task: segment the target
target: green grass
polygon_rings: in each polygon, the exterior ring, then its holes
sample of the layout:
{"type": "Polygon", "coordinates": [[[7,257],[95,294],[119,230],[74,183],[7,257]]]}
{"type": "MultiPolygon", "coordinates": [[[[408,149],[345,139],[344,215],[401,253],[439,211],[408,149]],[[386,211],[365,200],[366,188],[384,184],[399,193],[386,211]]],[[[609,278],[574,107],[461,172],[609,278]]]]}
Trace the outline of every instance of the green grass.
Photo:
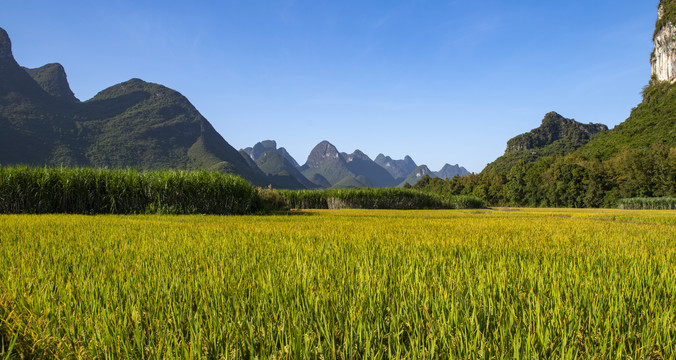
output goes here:
{"type": "Polygon", "coordinates": [[[59,213],[104,214],[170,213],[183,214],[246,214],[259,211],[261,207],[260,199],[256,190],[241,178],[216,172],[160,171],[139,172],[134,170],[117,170],[80,168],[0,167],[0,213],[59,213]]]}
{"type": "Polygon", "coordinates": [[[174,214],[240,214],[267,213],[299,208],[310,209],[345,208],[370,209],[452,209],[485,207],[484,201],[468,196],[446,196],[421,191],[392,188],[371,189],[278,191],[253,187],[243,179],[215,171],[153,171],[141,172],[133,170],[78,168],[0,167],[0,214],[32,213],[121,214],[165,213],[174,214]]]}

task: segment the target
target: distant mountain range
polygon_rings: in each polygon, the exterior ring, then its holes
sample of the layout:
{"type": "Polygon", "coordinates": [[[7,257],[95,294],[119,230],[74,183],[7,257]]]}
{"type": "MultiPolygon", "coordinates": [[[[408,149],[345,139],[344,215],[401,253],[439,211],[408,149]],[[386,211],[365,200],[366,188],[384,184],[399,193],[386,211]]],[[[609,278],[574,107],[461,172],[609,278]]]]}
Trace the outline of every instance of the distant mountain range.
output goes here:
{"type": "MultiPolygon", "coordinates": [[[[322,141],[313,148],[303,166],[295,166],[300,172],[301,178],[294,172],[294,177],[307,188],[322,188],[387,187],[402,186],[407,183],[413,185],[425,175],[436,177],[449,178],[470,175],[466,169],[458,165],[451,165],[447,164],[438,172],[432,172],[425,165],[418,167],[409,155],[402,160],[394,160],[380,153],[375,161],[358,149],[350,154],[338,150],[334,145],[327,141],[322,141]],[[308,186],[305,181],[309,181],[312,185],[308,186]]],[[[251,147],[240,150],[244,154],[255,160],[261,170],[269,176],[278,175],[282,172],[291,173],[289,169],[294,164],[298,164],[284,148],[277,149],[277,143],[272,140],[264,140],[251,147]],[[265,168],[258,162],[265,154],[269,154],[269,159],[265,168]]]]}
{"type": "MultiPolygon", "coordinates": [[[[227,142],[183,95],[164,86],[133,79],[105,89],[89,100],[83,102],[76,98],[69,85],[65,69],[59,64],[53,63],[34,69],[21,67],[14,59],[8,34],[0,27],[0,164],[4,165],[71,166],[154,169],[207,169],[240,175],[254,185],[293,189],[371,187],[390,187],[416,182],[420,178],[412,174],[417,166],[408,155],[404,160],[394,160],[381,154],[374,161],[361,151],[355,150],[352,154],[342,153],[326,140],[314,148],[302,167],[283,147],[278,149],[275,140],[266,140],[238,152],[227,142]]],[[[447,165],[437,176],[449,177],[468,174],[464,168],[447,165]]]]}

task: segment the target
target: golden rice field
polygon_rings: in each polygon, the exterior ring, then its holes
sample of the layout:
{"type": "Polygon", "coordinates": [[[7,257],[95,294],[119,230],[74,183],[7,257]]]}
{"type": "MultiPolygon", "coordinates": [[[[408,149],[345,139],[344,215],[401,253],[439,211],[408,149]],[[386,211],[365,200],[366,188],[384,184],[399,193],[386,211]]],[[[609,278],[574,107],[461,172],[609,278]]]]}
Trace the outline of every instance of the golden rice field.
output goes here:
{"type": "Polygon", "coordinates": [[[0,215],[0,359],[539,359],[676,359],[676,213],[672,211],[566,210],[505,209],[473,211],[305,211],[276,216],[136,216],[0,215]]]}

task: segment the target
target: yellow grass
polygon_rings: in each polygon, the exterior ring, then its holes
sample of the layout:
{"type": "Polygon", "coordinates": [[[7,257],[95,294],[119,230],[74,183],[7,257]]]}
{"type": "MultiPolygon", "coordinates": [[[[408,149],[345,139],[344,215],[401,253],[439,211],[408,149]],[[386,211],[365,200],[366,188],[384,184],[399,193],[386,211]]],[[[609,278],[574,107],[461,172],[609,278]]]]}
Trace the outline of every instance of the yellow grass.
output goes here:
{"type": "Polygon", "coordinates": [[[279,216],[76,216],[70,215],[0,216],[0,359],[13,338],[18,338],[11,356],[31,358],[114,359],[323,359],[610,358],[673,358],[676,354],[676,213],[665,211],[499,209],[458,211],[377,211],[371,210],[301,211],[279,216]]]}

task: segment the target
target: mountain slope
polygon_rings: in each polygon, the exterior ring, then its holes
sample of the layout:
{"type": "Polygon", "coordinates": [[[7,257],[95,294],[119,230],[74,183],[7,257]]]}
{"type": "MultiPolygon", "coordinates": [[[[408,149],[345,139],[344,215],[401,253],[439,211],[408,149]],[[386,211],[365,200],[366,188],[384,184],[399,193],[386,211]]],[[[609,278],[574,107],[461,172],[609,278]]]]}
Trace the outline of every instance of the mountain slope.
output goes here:
{"type": "Polygon", "coordinates": [[[445,164],[440,171],[433,173],[438,177],[442,179],[451,179],[455,176],[467,176],[471,174],[463,167],[456,165],[445,164]]]}
{"type": "Polygon", "coordinates": [[[382,154],[379,154],[374,161],[374,162],[382,167],[390,173],[393,178],[400,182],[404,180],[409,174],[415,170],[418,166],[408,154],[403,160],[394,160],[390,157],[382,154]]]}
{"type": "Polygon", "coordinates": [[[607,126],[600,124],[583,124],[564,117],[554,112],[546,114],[540,126],[527,133],[516,136],[508,141],[505,154],[486,166],[483,172],[505,172],[521,161],[531,163],[542,157],[554,155],[569,155],[590,141],[595,134],[607,131],[607,126]]]}
{"type": "Polygon", "coordinates": [[[291,155],[291,154],[283,147],[277,149],[277,153],[284,157],[287,160],[297,169],[299,169],[301,167],[297,162],[291,155]]]}
{"type": "Polygon", "coordinates": [[[365,154],[359,150],[355,150],[352,154],[343,154],[343,156],[347,162],[347,168],[358,177],[363,176],[367,181],[360,181],[360,182],[369,184],[374,187],[389,187],[399,185],[388,171],[373,161],[365,154]]]}
{"type": "Polygon", "coordinates": [[[281,187],[288,189],[310,189],[318,187],[310,181],[289,161],[275,150],[270,150],[260,155],[255,162],[258,167],[262,171],[269,176],[276,176],[279,182],[283,181],[284,185],[281,187]],[[291,178],[287,180],[281,180],[281,179],[291,178]]]}
{"type": "Polygon", "coordinates": [[[42,89],[16,62],[12,54],[11,42],[6,32],[0,27],[0,164],[30,164],[35,165],[49,163],[56,163],[68,165],[76,164],[84,161],[81,151],[75,143],[78,130],[73,118],[73,105],[54,98],[42,89]]]}
{"type": "Polygon", "coordinates": [[[414,185],[424,177],[429,176],[432,178],[437,178],[437,175],[433,172],[425,165],[421,165],[414,169],[399,186],[403,186],[407,184],[414,185]]]}
{"type": "Polygon", "coordinates": [[[28,70],[39,82],[15,62],[11,49],[11,41],[4,30],[0,28],[0,164],[57,165],[68,165],[106,167],[132,167],[142,169],[211,169],[240,175],[256,185],[264,186],[271,183],[260,171],[249,166],[245,160],[180,93],[162,86],[135,79],[110,87],[83,104],[72,96],[62,67],[55,63],[38,69],[28,70]]]}
{"type": "Polygon", "coordinates": [[[284,147],[278,148],[276,141],[272,140],[265,140],[256,144],[252,147],[250,147],[240,150],[247,154],[254,161],[259,159],[261,155],[268,151],[273,150],[286,159],[298,170],[301,166],[297,162],[288,152],[284,147]]]}
{"type": "Polygon", "coordinates": [[[40,86],[44,91],[53,96],[62,100],[75,103],[80,101],[75,96],[70,88],[67,78],[65,70],[61,64],[56,63],[52,63],[36,69],[23,68],[40,86]]]}
{"type": "Polygon", "coordinates": [[[589,159],[608,160],[625,149],[647,149],[656,144],[663,144],[671,148],[676,148],[676,85],[666,82],[656,82],[646,89],[643,102],[633,110],[629,118],[606,133],[600,134],[583,147],[578,150],[576,154],[589,159]]]}
{"type": "Polygon", "coordinates": [[[332,186],[332,188],[337,189],[350,189],[357,188],[374,187],[368,180],[368,179],[363,176],[351,177],[353,176],[348,176],[332,186]]]}
{"type": "Polygon", "coordinates": [[[301,167],[301,171],[306,178],[311,179],[316,175],[320,175],[324,178],[332,185],[336,184],[347,177],[356,177],[356,175],[350,171],[344,158],[338,151],[336,147],[327,141],[322,141],[311,151],[305,164],[301,167]]]}

